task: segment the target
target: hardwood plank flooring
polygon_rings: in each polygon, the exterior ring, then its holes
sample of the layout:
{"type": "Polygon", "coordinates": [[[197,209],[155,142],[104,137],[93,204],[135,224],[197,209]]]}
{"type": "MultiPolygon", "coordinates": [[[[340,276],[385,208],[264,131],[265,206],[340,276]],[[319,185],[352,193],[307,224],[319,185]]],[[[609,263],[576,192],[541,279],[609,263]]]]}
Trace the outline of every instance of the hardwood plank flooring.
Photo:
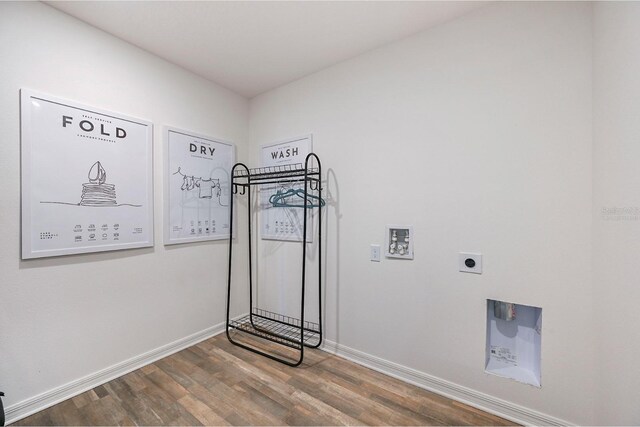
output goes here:
{"type": "MultiPolygon", "coordinates": [[[[16,426],[35,425],[514,425],[509,421],[408,384],[319,350],[305,350],[305,361],[299,368],[291,368],[233,345],[222,334],[123,376],[17,422],[16,426]]],[[[280,351],[270,343],[238,334],[237,339],[254,346],[280,351]]]]}

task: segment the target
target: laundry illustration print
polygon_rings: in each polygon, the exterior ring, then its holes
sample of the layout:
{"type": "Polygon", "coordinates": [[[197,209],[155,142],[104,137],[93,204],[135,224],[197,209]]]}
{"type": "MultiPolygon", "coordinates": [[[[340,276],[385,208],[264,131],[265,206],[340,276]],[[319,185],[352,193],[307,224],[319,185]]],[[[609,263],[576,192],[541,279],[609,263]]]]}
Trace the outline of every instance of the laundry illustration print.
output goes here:
{"type": "Polygon", "coordinates": [[[216,139],[173,128],[166,128],[165,139],[165,201],[165,244],[175,244],[228,238],[229,232],[230,169],[233,165],[235,149],[232,144],[216,139]]]}
{"type": "Polygon", "coordinates": [[[21,108],[22,248],[23,259],[148,247],[153,246],[153,172],[152,123],[136,118],[36,92],[23,89],[21,93],[21,108]]]}
{"type": "Polygon", "coordinates": [[[141,207],[141,204],[123,203],[117,204],[116,189],[115,185],[107,183],[107,173],[100,161],[96,161],[90,168],[87,177],[89,182],[82,183],[82,191],[79,203],[60,201],[42,201],[39,203],[61,204],[65,205],[91,207],[117,207],[122,206],[141,207]]]}

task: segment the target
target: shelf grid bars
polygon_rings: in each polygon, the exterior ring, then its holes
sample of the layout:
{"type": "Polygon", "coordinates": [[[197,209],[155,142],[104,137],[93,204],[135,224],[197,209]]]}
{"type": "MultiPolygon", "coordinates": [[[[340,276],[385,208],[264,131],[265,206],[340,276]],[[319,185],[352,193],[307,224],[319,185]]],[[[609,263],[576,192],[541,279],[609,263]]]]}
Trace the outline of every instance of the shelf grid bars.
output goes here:
{"type": "MultiPolygon", "coordinates": [[[[292,317],[286,316],[257,308],[252,309],[253,316],[247,315],[237,319],[230,320],[229,327],[244,332],[297,349],[300,349],[300,320],[292,317]]],[[[304,334],[303,341],[305,346],[314,346],[319,344],[320,334],[320,326],[316,323],[304,321],[304,334]]]]}
{"type": "MultiPolygon", "coordinates": [[[[295,164],[281,165],[275,166],[254,168],[250,169],[236,169],[233,175],[234,179],[250,178],[252,182],[300,177],[305,175],[309,176],[319,175],[319,168],[305,168],[300,162],[295,164]]],[[[238,181],[237,185],[245,185],[238,181]]]]}

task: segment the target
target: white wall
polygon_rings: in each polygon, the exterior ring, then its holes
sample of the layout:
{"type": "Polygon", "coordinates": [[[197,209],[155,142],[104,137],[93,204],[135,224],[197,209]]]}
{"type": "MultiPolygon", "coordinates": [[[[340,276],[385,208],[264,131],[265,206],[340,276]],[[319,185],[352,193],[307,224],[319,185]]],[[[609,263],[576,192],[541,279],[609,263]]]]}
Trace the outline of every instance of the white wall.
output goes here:
{"type": "MultiPolygon", "coordinates": [[[[459,19],[330,68],[251,100],[251,141],[255,163],[260,144],[313,132],[315,149],[328,169],[326,310],[328,339],[352,348],[573,423],[594,423],[595,347],[591,269],[592,251],[592,9],[589,3],[501,3],[488,6],[459,19]],[[542,389],[484,374],[486,298],[492,298],[543,307],[542,389]],[[415,260],[411,261],[384,260],[380,263],[369,262],[369,244],[383,242],[384,226],[389,223],[414,225],[415,260]],[[457,252],[478,251],[484,254],[484,275],[457,273],[457,252]]],[[[274,277],[282,274],[282,259],[299,259],[299,249],[285,244],[280,252],[265,251],[260,266],[274,277]]]]}
{"type": "MultiPolygon", "coordinates": [[[[640,297],[635,271],[640,227],[637,121],[640,66],[640,5],[633,3],[597,3],[593,6],[582,3],[506,3],[492,5],[452,22],[330,68],[252,100],[250,113],[251,153],[247,147],[248,103],[243,98],[39,3],[0,3],[0,181],[3,185],[0,194],[0,389],[8,393],[4,403],[10,408],[57,387],[223,322],[227,249],[224,242],[162,247],[162,124],[167,124],[233,140],[238,146],[238,158],[257,165],[259,144],[313,132],[315,149],[328,169],[326,307],[328,339],[364,352],[573,423],[586,424],[639,424],[636,387],[640,379],[635,363],[640,341],[640,315],[634,304],[640,297]],[[150,120],[154,123],[156,248],[20,262],[19,91],[22,86],[150,120]],[[486,297],[543,307],[542,389],[483,374],[486,297]],[[368,261],[370,243],[382,243],[386,223],[414,224],[416,260],[407,262],[383,259],[379,264],[368,261]],[[458,274],[456,253],[461,250],[483,252],[485,273],[481,276],[458,274]]],[[[284,278],[300,256],[295,244],[264,244],[260,268],[269,280],[284,278]]],[[[242,240],[235,256],[244,262],[242,240]]],[[[295,287],[296,273],[286,281],[295,287]]]]}
{"type": "Polygon", "coordinates": [[[600,383],[597,424],[640,425],[640,406],[638,402],[638,386],[640,382],[640,371],[637,366],[640,353],[640,289],[638,275],[640,248],[640,175],[639,171],[640,147],[640,3],[604,2],[594,4],[594,249],[594,260],[597,303],[593,315],[598,318],[598,374],[600,383]]]}
{"type": "Polygon", "coordinates": [[[247,154],[248,103],[245,99],[41,3],[3,3],[0,8],[0,127],[2,134],[0,145],[0,221],[2,232],[0,242],[0,390],[6,391],[5,405],[11,407],[42,393],[128,359],[216,325],[224,320],[227,245],[225,241],[169,247],[162,246],[162,125],[171,125],[231,140],[237,144],[239,159],[247,154]],[[149,120],[154,123],[155,247],[117,252],[20,261],[20,171],[19,90],[22,86],[149,120]]]}

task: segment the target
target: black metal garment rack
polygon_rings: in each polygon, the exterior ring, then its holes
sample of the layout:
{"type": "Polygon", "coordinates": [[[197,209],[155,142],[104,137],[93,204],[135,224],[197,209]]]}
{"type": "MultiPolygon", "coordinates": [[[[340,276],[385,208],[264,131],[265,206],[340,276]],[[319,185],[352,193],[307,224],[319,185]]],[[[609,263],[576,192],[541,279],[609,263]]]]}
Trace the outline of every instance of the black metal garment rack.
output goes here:
{"type": "Polygon", "coordinates": [[[320,347],[322,340],[322,300],[321,296],[322,270],[322,208],[309,202],[312,192],[317,192],[317,199],[321,200],[322,195],[321,180],[321,164],[317,154],[311,153],[305,158],[305,164],[288,165],[250,169],[242,163],[236,163],[233,167],[231,175],[232,197],[247,196],[249,251],[248,255],[249,273],[249,314],[231,320],[230,315],[232,277],[233,233],[233,216],[234,202],[230,202],[229,259],[226,320],[226,333],[230,342],[240,347],[290,366],[297,366],[302,363],[304,355],[304,347],[315,348],[320,347]],[[302,265],[300,319],[268,311],[254,306],[252,275],[253,270],[252,253],[252,229],[251,192],[252,186],[268,184],[291,183],[300,181],[304,182],[303,215],[302,265]],[[318,246],[318,302],[319,306],[317,323],[305,320],[305,299],[307,236],[307,222],[312,210],[318,208],[317,242],[318,246]],[[288,359],[233,340],[230,330],[240,331],[298,351],[300,356],[296,359],[288,359]],[[314,161],[318,167],[312,167],[314,161]]]}

